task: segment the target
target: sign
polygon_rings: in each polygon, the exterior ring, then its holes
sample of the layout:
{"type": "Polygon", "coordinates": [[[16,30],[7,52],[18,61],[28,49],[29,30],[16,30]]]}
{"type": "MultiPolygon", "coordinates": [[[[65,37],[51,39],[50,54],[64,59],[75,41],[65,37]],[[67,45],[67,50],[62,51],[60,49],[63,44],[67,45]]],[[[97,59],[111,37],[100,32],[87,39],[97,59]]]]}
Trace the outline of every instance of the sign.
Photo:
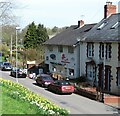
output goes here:
{"type": "Polygon", "coordinates": [[[56,55],[55,54],[51,54],[50,57],[51,59],[56,60],[56,55]]]}

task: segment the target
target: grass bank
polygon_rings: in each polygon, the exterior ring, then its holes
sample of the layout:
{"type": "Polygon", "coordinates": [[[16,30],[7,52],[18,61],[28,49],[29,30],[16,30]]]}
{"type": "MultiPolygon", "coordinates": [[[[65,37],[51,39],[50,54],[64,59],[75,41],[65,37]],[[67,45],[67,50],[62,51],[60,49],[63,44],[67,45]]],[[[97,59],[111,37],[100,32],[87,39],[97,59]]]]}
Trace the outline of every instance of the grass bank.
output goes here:
{"type": "Polygon", "coordinates": [[[61,108],[58,106],[54,104],[48,100],[40,96],[39,95],[32,92],[23,86],[17,83],[12,82],[8,80],[3,80],[1,77],[0,79],[0,88],[2,88],[2,112],[0,112],[0,114],[41,114],[50,115],[48,114],[55,115],[60,115],[64,116],[68,115],[68,111],[65,109],[61,108]]]}

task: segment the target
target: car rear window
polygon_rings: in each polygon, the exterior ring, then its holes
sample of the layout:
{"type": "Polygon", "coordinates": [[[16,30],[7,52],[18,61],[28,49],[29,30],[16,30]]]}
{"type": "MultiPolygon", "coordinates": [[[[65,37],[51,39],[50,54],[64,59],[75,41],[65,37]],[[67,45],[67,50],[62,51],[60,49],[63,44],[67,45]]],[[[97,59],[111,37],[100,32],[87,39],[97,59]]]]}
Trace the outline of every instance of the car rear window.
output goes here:
{"type": "Polygon", "coordinates": [[[60,83],[62,85],[70,85],[70,83],[65,81],[60,83]]]}
{"type": "Polygon", "coordinates": [[[51,80],[53,79],[49,76],[43,76],[42,78],[45,80],[51,80]]]}

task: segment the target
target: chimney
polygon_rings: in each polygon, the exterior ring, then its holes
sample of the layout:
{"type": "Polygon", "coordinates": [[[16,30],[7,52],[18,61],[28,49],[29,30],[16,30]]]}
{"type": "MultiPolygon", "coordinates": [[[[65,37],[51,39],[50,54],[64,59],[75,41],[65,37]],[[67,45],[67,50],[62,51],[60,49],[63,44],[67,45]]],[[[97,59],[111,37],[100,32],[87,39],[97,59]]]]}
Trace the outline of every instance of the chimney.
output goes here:
{"type": "Polygon", "coordinates": [[[81,20],[79,21],[78,22],[78,27],[82,28],[80,27],[84,26],[84,22],[85,21],[81,20]]]}
{"type": "Polygon", "coordinates": [[[113,14],[116,14],[116,5],[112,5],[112,2],[106,2],[106,5],[104,7],[104,18],[106,18],[113,14]]]}

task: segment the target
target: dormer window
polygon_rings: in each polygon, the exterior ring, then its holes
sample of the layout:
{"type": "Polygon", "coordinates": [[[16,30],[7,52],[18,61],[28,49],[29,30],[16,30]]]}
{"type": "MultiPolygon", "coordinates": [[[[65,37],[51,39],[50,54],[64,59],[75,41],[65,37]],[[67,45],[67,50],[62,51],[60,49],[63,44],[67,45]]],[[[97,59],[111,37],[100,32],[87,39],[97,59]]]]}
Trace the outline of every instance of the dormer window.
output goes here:
{"type": "Polygon", "coordinates": [[[110,28],[113,29],[114,29],[118,27],[119,26],[119,22],[117,22],[110,28]]]}
{"type": "Polygon", "coordinates": [[[97,30],[100,30],[107,25],[108,22],[105,22],[103,23],[99,26],[98,26],[97,30]]]}

